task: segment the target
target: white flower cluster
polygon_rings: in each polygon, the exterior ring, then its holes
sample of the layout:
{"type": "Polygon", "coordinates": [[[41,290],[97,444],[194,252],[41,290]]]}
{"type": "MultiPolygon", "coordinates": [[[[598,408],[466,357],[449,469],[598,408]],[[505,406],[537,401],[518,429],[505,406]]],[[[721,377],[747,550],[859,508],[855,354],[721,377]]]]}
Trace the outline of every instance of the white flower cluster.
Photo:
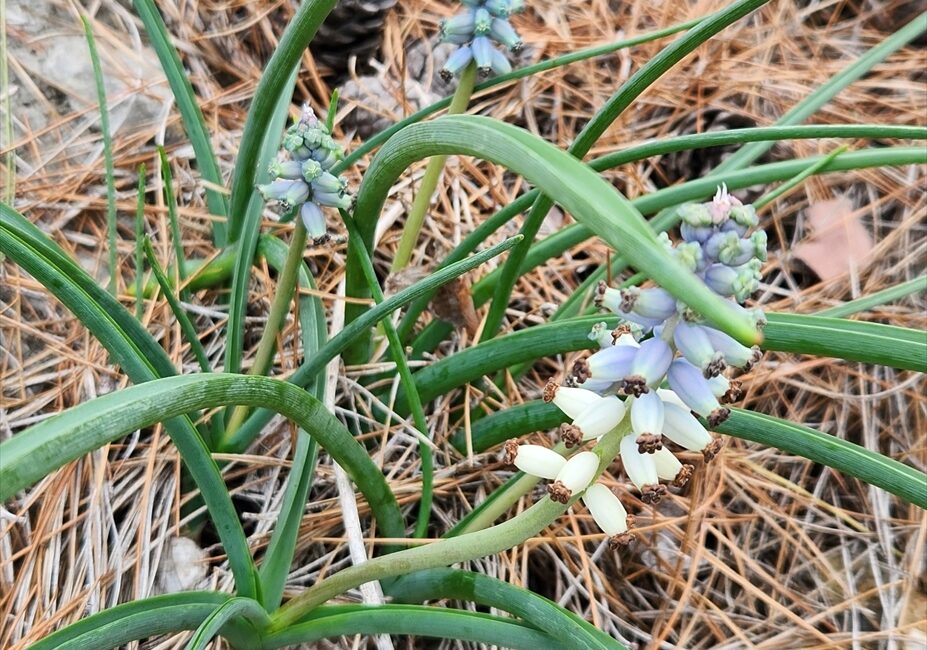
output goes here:
{"type": "MultiPolygon", "coordinates": [[[[726,334],[706,324],[662,288],[616,290],[602,283],[597,290],[596,303],[620,316],[620,326],[611,332],[604,322],[594,327],[589,339],[599,342],[600,350],[576,362],[565,384],[548,383],[543,399],[555,405],[572,420],[560,426],[560,435],[568,448],[599,440],[629,417],[630,432],[619,441],[619,456],[628,478],[640,492],[644,503],[657,504],[667,491],[666,483],[679,487],[687,483],[695,467],[680,462],[667,446],[667,440],[689,451],[701,452],[707,463],[719,453],[723,441],[712,436],[695,415],[703,417],[712,428],[723,422],[731,413],[725,405],[741,398],[740,383],[724,375],[729,368],[748,369],[761,358],[759,348],[747,348],[726,334]]],[[[765,234],[744,237],[749,226],[756,224],[756,214],[721,187],[712,202],[698,206],[684,206],[683,231],[685,242],[673,250],[680,257],[692,260],[692,269],[714,290],[738,307],[757,286],[759,261],[765,258],[765,234]],[[714,282],[708,275],[721,275],[721,267],[733,271],[731,282],[714,282]]],[[[628,532],[632,520],[616,496],[601,483],[589,487],[600,465],[597,454],[584,450],[568,460],[549,448],[536,445],[519,445],[513,439],[506,444],[506,458],[525,473],[554,481],[548,486],[549,497],[564,504],[584,489],[583,500],[595,520],[615,545],[625,545],[634,537],[628,532]]],[[[761,311],[749,312],[758,324],[765,322],[761,311]]]]}

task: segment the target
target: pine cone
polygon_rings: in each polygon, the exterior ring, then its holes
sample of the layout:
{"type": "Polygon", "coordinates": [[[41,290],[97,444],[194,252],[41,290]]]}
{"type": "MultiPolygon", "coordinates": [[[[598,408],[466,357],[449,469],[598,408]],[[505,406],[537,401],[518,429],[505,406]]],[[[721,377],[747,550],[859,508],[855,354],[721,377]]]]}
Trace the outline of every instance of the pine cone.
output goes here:
{"type": "Polygon", "coordinates": [[[356,66],[359,73],[370,72],[368,60],[375,55],[381,44],[382,34],[386,16],[397,0],[341,0],[335,7],[320,27],[309,47],[316,61],[329,69],[330,75],[338,84],[348,73],[350,57],[356,57],[356,66]]]}

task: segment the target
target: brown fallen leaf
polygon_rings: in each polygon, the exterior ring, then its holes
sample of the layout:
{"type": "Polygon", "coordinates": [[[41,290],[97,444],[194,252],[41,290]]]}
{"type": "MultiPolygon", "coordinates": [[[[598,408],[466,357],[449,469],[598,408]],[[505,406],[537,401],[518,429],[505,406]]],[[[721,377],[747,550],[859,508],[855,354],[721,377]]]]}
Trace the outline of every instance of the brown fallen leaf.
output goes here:
{"type": "Polygon", "coordinates": [[[794,248],[794,254],[823,280],[829,280],[840,276],[854,268],[859,272],[869,264],[874,244],[871,235],[859,219],[859,214],[853,210],[852,203],[845,196],[831,200],[812,204],[807,211],[808,222],[811,234],[794,248]]]}

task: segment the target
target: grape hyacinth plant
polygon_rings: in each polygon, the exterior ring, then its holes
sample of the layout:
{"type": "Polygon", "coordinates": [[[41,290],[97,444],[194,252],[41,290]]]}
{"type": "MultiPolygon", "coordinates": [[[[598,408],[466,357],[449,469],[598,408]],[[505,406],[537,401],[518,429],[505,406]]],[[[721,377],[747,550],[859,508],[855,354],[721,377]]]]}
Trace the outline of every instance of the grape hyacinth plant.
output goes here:
{"type": "Polygon", "coordinates": [[[512,68],[505,55],[493,46],[493,41],[513,53],[519,53],[524,44],[509,20],[510,15],[524,11],[525,6],[523,0],[464,0],[465,9],[461,13],[440,22],[440,40],[460,46],[452,52],[441,71],[442,77],[447,81],[458,75],[473,61],[482,76],[509,73],[512,68]]]}
{"type": "Polygon", "coordinates": [[[344,157],[343,148],[333,140],[328,126],[318,119],[310,106],[304,105],[299,117],[284,135],[282,156],[270,164],[269,170],[274,179],[258,188],[265,200],[275,200],[280,202],[286,210],[298,210],[301,219],[309,235],[317,241],[326,237],[327,229],[323,206],[346,210],[352,206],[352,196],[347,191],[347,178],[333,175],[329,170],[344,157]]]}
{"type": "MultiPolygon", "coordinates": [[[[759,347],[747,347],[704,321],[662,287],[611,289],[603,281],[596,289],[595,303],[620,317],[618,327],[610,332],[604,322],[594,326],[589,338],[599,344],[600,350],[576,362],[563,385],[548,382],[543,399],[554,404],[573,421],[560,425],[560,437],[568,449],[599,440],[630,415],[630,431],[621,439],[619,455],[626,474],[646,503],[657,505],[667,490],[664,481],[681,488],[689,481],[695,467],[680,462],[668,447],[667,440],[689,451],[701,452],[708,463],[720,452],[722,440],[713,437],[696,416],[703,417],[711,428],[720,425],[730,416],[728,406],[741,396],[740,383],[724,374],[732,370],[748,370],[761,358],[759,347]]],[[[682,243],[674,247],[666,236],[663,243],[721,297],[743,309],[742,304],[759,286],[759,266],[766,258],[766,236],[762,230],[748,232],[759,223],[753,206],[744,205],[722,185],[711,202],[680,206],[682,243]],[[726,276],[728,281],[711,280],[726,276]]],[[[595,474],[588,469],[598,465],[597,457],[584,451],[567,460],[554,451],[538,445],[519,445],[512,439],[506,445],[506,460],[528,474],[553,481],[547,490],[552,500],[565,504],[576,494],[585,490],[595,474]]],[[[605,495],[599,484],[589,499],[582,497],[597,523],[611,538],[613,545],[625,545],[632,540],[627,512],[620,502],[605,495]]],[[[746,310],[755,323],[766,322],[761,309],[746,310]]]]}
{"type": "MultiPolygon", "coordinates": [[[[175,184],[170,156],[184,145],[120,133],[133,147],[112,147],[103,79],[89,16],[84,21],[97,86],[106,178],[111,291],[69,252],[98,234],[93,201],[65,219],[56,201],[14,196],[0,205],[5,330],[23,320],[4,350],[4,397],[29,403],[0,411],[0,592],[0,643],[37,650],[93,650],[183,642],[188,650],[314,647],[330,639],[384,647],[458,643],[525,649],[628,650],[625,637],[680,648],[699,634],[697,615],[680,627],[653,606],[677,591],[721,613],[688,542],[660,500],[693,501],[706,481],[693,481],[729,440],[730,475],[718,473],[718,501],[691,518],[705,532],[725,513],[734,482],[754,471],[789,500],[805,489],[793,477],[821,474],[808,517],[829,507],[863,547],[877,537],[890,540],[892,590],[906,567],[893,527],[915,530],[927,504],[923,452],[884,427],[856,441],[831,418],[802,423],[739,407],[742,377],[768,352],[883,366],[890,372],[927,372],[927,339],[922,331],[852,316],[923,289],[923,277],[813,313],[765,312],[754,305],[768,248],[758,213],[817,174],[903,166],[882,184],[866,181],[877,206],[922,206],[922,197],[899,184],[927,162],[927,128],[894,124],[822,124],[811,118],[841,90],[927,30],[924,15],[892,34],[768,126],[696,132],[659,121],[665,107],[631,116],[639,97],[701,47],[700,70],[714,66],[705,42],[749,16],[749,29],[785,34],[777,20],[792,8],[760,11],[767,0],[733,0],[713,13],[513,69],[506,56],[524,47],[509,18],[526,8],[522,0],[463,0],[461,13],[440,23],[438,38],[456,47],[441,72],[455,92],[345,151],[334,139],[338,89],[323,121],[303,101],[318,100],[325,79],[300,77],[307,47],[336,2],[304,0],[281,35],[253,93],[234,162],[217,156],[208,124],[231,124],[241,113],[196,95],[185,60],[199,46],[194,38],[179,52],[155,0],[132,0],[133,7],[160,62],[195,159],[184,153],[175,184]],[[496,556],[543,537],[573,506],[587,509],[563,544],[591,570],[574,597],[556,602],[490,574],[496,556]],[[720,147],[739,147],[704,178],[687,178],[629,198],[616,188],[607,170],[658,164],[668,155],[720,147]],[[669,37],[673,39],[654,57],[628,56],[611,95],[586,116],[600,89],[550,84],[553,100],[534,107],[539,85],[513,86],[534,75],[586,60],[599,86],[615,52],[669,37]],[[160,162],[156,184],[138,167],[133,256],[119,229],[115,151],[160,162]],[[853,142],[816,157],[756,164],[774,144],[792,139],[853,142]],[[648,517],[646,533],[679,540],[672,582],[656,552],[618,554],[646,531],[635,518],[648,517]],[[558,377],[538,381],[536,362],[583,351],[558,377]],[[448,155],[479,160],[453,166],[448,198],[432,203],[448,155]],[[617,602],[607,588],[628,584],[639,595],[626,612],[604,610],[617,602]],[[67,585],[46,559],[74,546],[61,560],[78,578],[67,585]],[[192,551],[188,562],[153,552],[178,540],[192,551]],[[87,228],[62,247],[49,223],[87,228]],[[764,185],[773,186],[749,206],[731,192],[764,185]],[[212,243],[189,241],[207,210],[212,243]],[[542,232],[554,205],[574,222],[542,232]],[[267,229],[265,201],[278,202],[287,213],[267,229]],[[494,100],[519,95],[507,119],[498,120],[494,100]],[[327,212],[344,226],[347,239],[328,238],[327,212]],[[633,138],[602,139],[606,131],[641,127],[633,138]],[[555,430],[559,444],[517,442],[555,430]],[[583,265],[554,262],[582,247],[583,265]],[[51,400],[36,399],[38,384],[57,386],[51,400]],[[769,467],[744,457],[761,444],[769,467]],[[437,213],[425,240],[418,239],[433,204],[437,213]],[[479,327],[452,321],[465,307],[479,327]],[[557,274],[557,281],[523,290],[533,279],[557,274]],[[482,93],[477,115],[467,115],[472,93],[482,93]],[[545,309],[553,293],[567,296],[554,312],[545,309]],[[158,206],[145,205],[153,186],[161,190],[158,206]],[[58,329],[59,308],[77,319],[58,329]],[[551,130],[529,114],[542,106],[551,130]],[[52,358],[67,348],[66,374],[52,358]],[[98,342],[107,353],[80,360],[98,342]],[[629,488],[611,490],[622,474],[629,488]],[[664,234],[679,225],[679,242],[664,234]]],[[[785,614],[798,625],[801,641],[829,647],[837,620],[825,589],[790,610],[791,582],[766,604],[772,630],[755,632],[753,604],[767,594],[742,590],[746,607],[712,621],[718,637],[775,646],[785,614]]],[[[752,546],[724,567],[732,582],[746,582],[771,563],[752,546]]],[[[609,34],[698,9],[676,4],[603,26],[609,34]]],[[[564,4],[520,17],[527,25],[588,8],[564,4]]],[[[913,381],[875,386],[903,407],[913,381]]],[[[803,577],[838,557],[819,548],[802,567],[803,577]]],[[[769,276],[769,294],[804,299],[769,276]]],[[[895,214],[877,225],[914,236],[895,214]]],[[[562,581],[535,572],[524,584],[562,581]]],[[[33,153],[15,145],[12,167],[33,153]]],[[[790,259],[777,236],[776,265],[790,259]]],[[[697,78],[707,108],[716,96],[697,78]]],[[[529,547],[521,565],[538,571],[529,547]]],[[[840,634],[836,644],[868,642],[840,634]]]]}

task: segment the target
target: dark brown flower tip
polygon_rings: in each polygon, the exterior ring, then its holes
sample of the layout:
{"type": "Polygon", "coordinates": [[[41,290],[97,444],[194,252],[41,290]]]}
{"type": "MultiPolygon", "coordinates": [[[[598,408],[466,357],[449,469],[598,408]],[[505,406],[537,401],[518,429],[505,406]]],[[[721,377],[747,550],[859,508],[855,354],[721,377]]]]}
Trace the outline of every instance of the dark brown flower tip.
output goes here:
{"type": "Polygon", "coordinates": [[[549,380],[545,386],[543,392],[543,402],[550,403],[554,399],[559,388],[558,384],[552,380],[549,380]]]}
{"type": "Polygon", "coordinates": [[[623,550],[632,544],[636,539],[636,535],[630,532],[626,532],[610,537],[608,541],[609,549],[613,551],[623,550]]]}
{"type": "Polygon", "coordinates": [[[633,334],[632,329],[628,323],[624,323],[619,325],[611,333],[613,344],[617,343],[618,339],[625,334],[633,334]]]}
{"type": "Polygon", "coordinates": [[[707,420],[710,427],[715,427],[721,424],[728,419],[731,411],[727,408],[722,407],[714,410],[708,416],[707,420]]]}
{"type": "Polygon", "coordinates": [[[548,486],[548,493],[551,499],[562,504],[566,504],[572,496],[572,492],[560,481],[555,481],[548,486]]]}
{"type": "Polygon", "coordinates": [[[638,291],[630,290],[621,290],[621,298],[620,307],[621,311],[627,313],[632,311],[636,304],[639,293],[638,291]]]}
{"type": "Polygon", "coordinates": [[[702,451],[703,456],[706,463],[711,462],[720,452],[724,445],[724,440],[721,438],[715,438],[702,451]]]}
{"type": "Polygon", "coordinates": [[[725,370],[727,366],[723,358],[719,357],[712,360],[704,370],[703,374],[706,379],[710,379],[719,375],[725,370]]]}
{"type": "Polygon", "coordinates": [[[746,372],[750,370],[762,359],[763,353],[758,346],[754,346],[752,349],[752,356],[742,368],[743,371],[746,372]]]}
{"type": "Polygon", "coordinates": [[[571,448],[582,443],[582,431],[577,427],[568,423],[562,423],[560,426],[560,436],[567,448],[571,448]]]}
{"type": "Polygon", "coordinates": [[[649,388],[644,377],[638,375],[634,375],[624,379],[622,382],[622,389],[625,394],[639,397],[643,394],[649,392],[649,388]]]}
{"type": "Polygon", "coordinates": [[[720,401],[723,404],[728,404],[736,402],[742,398],[743,394],[742,386],[741,382],[732,379],[729,383],[729,389],[721,396],[720,401]]]}
{"type": "Polygon", "coordinates": [[[518,442],[515,438],[507,440],[504,444],[504,451],[503,462],[508,465],[512,465],[517,457],[518,451],[518,442]]]}
{"type": "Polygon", "coordinates": [[[641,454],[651,454],[662,449],[663,447],[663,442],[662,435],[658,435],[650,433],[645,433],[638,436],[636,440],[638,447],[638,452],[641,454]]]}
{"type": "Polygon", "coordinates": [[[574,362],[572,370],[572,375],[574,379],[580,383],[582,383],[589,379],[591,375],[589,368],[588,362],[586,358],[580,358],[574,362]]]}
{"type": "Polygon", "coordinates": [[[608,288],[608,284],[604,281],[600,281],[597,285],[594,295],[594,304],[598,307],[602,307],[602,301],[604,298],[605,293],[608,288]]]}
{"type": "Polygon", "coordinates": [[[673,486],[681,488],[687,484],[691,478],[694,472],[694,466],[690,464],[683,464],[680,470],[672,482],[673,486]]]}
{"type": "Polygon", "coordinates": [[[655,505],[659,503],[664,495],[667,493],[667,488],[663,485],[655,484],[653,485],[646,485],[641,488],[642,495],[641,496],[641,500],[645,503],[655,505]]]}

